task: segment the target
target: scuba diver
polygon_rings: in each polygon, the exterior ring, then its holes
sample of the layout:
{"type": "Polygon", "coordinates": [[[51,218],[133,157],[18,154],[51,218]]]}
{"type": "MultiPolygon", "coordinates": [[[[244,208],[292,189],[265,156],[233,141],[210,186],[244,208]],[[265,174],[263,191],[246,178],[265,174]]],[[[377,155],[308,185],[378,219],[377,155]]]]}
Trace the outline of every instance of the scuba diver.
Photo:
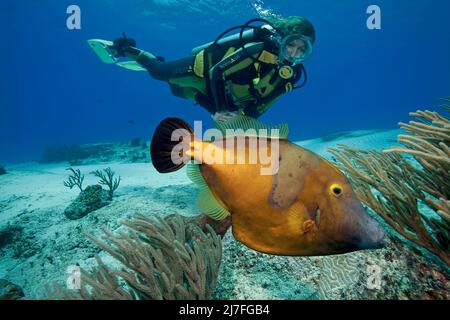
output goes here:
{"type": "Polygon", "coordinates": [[[137,71],[146,71],[155,79],[168,82],[172,93],[176,96],[192,100],[203,107],[213,115],[214,120],[226,120],[240,114],[256,118],[268,110],[281,95],[306,85],[307,77],[303,63],[311,56],[315,39],[315,28],[306,18],[296,16],[285,18],[253,19],[242,25],[225,30],[215,41],[192,49],[191,56],[167,63],[164,58],[155,56],[149,52],[136,48],[136,41],[123,34],[123,38],[110,41],[96,39],[88,40],[92,48],[105,63],[112,63],[125,68],[137,71]],[[229,31],[240,29],[237,34],[224,37],[229,31]],[[293,86],[303,77],[303,83],[298,86],[293,86]],[[260,26],[252,26],[255,22],[264,23],[260,26]],[[120,58],[128,58],[128,61],[119,61],[120,58]]]}

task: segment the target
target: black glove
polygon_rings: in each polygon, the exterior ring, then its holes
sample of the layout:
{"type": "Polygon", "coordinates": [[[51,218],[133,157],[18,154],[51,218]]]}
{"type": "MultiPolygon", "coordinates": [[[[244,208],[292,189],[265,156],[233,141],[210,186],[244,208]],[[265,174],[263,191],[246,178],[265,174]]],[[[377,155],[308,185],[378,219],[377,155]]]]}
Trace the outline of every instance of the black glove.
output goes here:
{"type": "Polygon", "coordinates": [[[114,45],[110,48],[115,49],[116,53],[115,57],[126,57],[125,52],[129,51],[130,47],[134,47],[136,46],[136,42],[134,39],[130,38],[122,37],[124,38],[119,38],[113,41],[114,45]]]}

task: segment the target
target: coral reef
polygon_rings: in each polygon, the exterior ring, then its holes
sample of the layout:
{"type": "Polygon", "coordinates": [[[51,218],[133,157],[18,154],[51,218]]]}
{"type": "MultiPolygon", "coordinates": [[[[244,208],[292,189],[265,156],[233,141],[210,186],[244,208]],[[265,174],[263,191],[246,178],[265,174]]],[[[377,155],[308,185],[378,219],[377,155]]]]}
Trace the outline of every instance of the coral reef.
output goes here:
{"type": "Polygon", "coordinates": [[[17,300],[23,298],[24,296],[23,290],[18,286],[5,279],[0,279],[0,300],[17,300]]]}
{"type": "Polygon", "coordinates": [[[218,280],[218,283],[213,296],[214,299],[229,300],[256,299],[261,300],[272,299],[277,300],[281,299],[302,300],[317,299],[317,295],[314,288],[308,283],[304,279],[311,276],[311,270],[307,269],[309,264],[307,258],[299,257],[294,258],[303,262],[300,266],[306,268],[299,270],[298,266],[293,266],[289,265],[289,261],[293,257],[277,256],[260,253],[235,240],[231,233],[228,231],[223,240],[223,257],[218,280]]]}
{"type": "Polygon", "coordinates": [[[3,175],[7,173],[6,168],[5,170],[4,166],[0,165],[0,175],[3,175]]]}
{"type": "Polygon", "coordinates": [[[321,299],[342,300],[364,299],[375,300],[384,300],[435,299],[448,300],[450,296],[450,287],[449,274],[430,261],[428,257],[418,255],[400,240],[393,238],[385,248],[379,250],[361,251],[343,255],[316,257],[320,274],[317,283],[321,299]]]}
{"type": "Polygon", "coordinates": [[[356,192],[361,200],[387,222],[391,227],[405,238],[436,255],[449,266],[450,262],[450,232],[450,122],[448,118],[429,110],[410,113],[410,115],[419,118],[419,121],[412,121],[408,124],[400,123],[401,127],[411,135],[399,135],[398,140],[405,147],[396,147],[380,152],[353,149],[347,146],[339,145],[341,149],[330,149],[339,162],[339,167],[347,173],[356,192]]]}
{"type": "MultiPolygon", "coordinates": [[[[192,218],[198,210],[195,203],[198,190],[186,177],[184,172],[162,177],[155,172],[148,171],[148,164],[114,163],[107,165],[127,179],[123,179],[112,203],[78,220],[69,220],[61,213],[79,192],[77,187],[70,192],[66,187],[62,188],[62,181],[67,179],[66,163],[44,165],[30,164],[14,168],[13,174],[0,177],[0,277],[21,286],[27,299],[41,299],[46,297],[44,284],[57,282],[64,286],[67,280],[66,266],[79,266],[87,271],[97,266],[95,257],[98,253],[108,270],[128,268],[80,234],[88,232],[101,239],[100,226],[104,225],[115,234],[123,227],[118,222],[124,219],[131,219],[134,212],[147,212],[149,207],[161,217],[176,213],[192,218]]],[[[382,249],[361,251],[348,254],[344,260],[341,256],[307,257],[285,257],[268,255],[256,252],[235,240],[229,229],[222,242],[222,260],[213,299],[430,299],[450,299],[450,272],[442,267],[443,263],[426,252],[396,237],[391,238],[388,246],[382,249]],[[369,276],[376,267],[380,272],[381,286],[374,289],[368,286],[369,276]],[[328,273],[343,274],[347,269],[357,281],[347,281],[345,277],[332,277],[328,273]],[[354,260],[358,261],[358,273],[354,273],[354,260]],[[323,295],[318,294],[327,286],[329,290],[323,295]],[[325,279],[337,279],[332,283],[325,279]]],[[[384,134],[344,140],[347,144],[361,148],[389,148],[400,130],[393,130],[384,134]]],[[[309,147],[325,150],[328,145],[316,140],[309,147]]],[[[97,178],[86,173],[85,183],[91,177],[96,183],[97,178]]],[[[127,286],[124,280],[119,280],[121,286],[127,286]]]]}
{"type": "Polygon", "coordinates": [[[50,298],[67,299],[210,299],[215,287],[222,254],[221,240],[210,227],[207,235],[195,225],[189,224],[180,215],[172,215],[163,219],[157,218],[151,219],[143,215],[138,215],[133,219],[122,222],[126,229],[114,234],[103,227],[105,243],[89,233],[88,238],[101,248],[107,252],[124,267],[119,270],[110,269],[97,257],[98,267],[90,273],[81,269],[81,286],[79,290],[71,290],[65,289],[56,284],[51,287],[47,287],[47,293],[50,298]]]}
{"type": "Polygon", "coordinates": [[[52,147],[48,148],[43,154],[38,162],[43,163],[68,162],[71,166],[104,163],[115,161],[128,162],[150,162],[150,156],[148,151],[146,142],[139,139],[134,139],[130,142],[104,143],[92,144],[70,145],[66,146],[52,147]]]}
{"type": "Polygon", "coordinates": [[[16,233],[20,232],[20,230],[14,229],[12,229],[8,227],[9,228],[1,229],[0,230],[0,249],[9,244],[13,241],[14,238],[16,233]]]}
{"type": "Polygon", "coordinates": [[[71,189],[76,185],[81,191],[77,198],[63,211],[66,217],[72,220],[80,219],[92,211],[99,209],[109,204],[113,197],[114,192],[118,187],[122,177],[114,178],[115,172],[109,167],[102,170],[96,170],[91,173],[100,179],[99,184],[97,185],[92,185],[83,190],[82,185],[84,178],[79,169],[74,170],[73,168],[69,168],[72,174],[67,181],[64,181],[64,186],[68,187],[71,189]],[[107,186],[108,190],[103,190],[102,185],[107,186]]]}
{"type": "MultiPolygon", "coordinates": [[[[10,245],[14,245],[21,237],[23,229],[23,227],[17,226],[13,226],[9,224],[4,227],[0,229],[0,254],[3,254],[3,249],[10,245]]],[[[14,250],[15,256],[21,256],[17,254],[16,250],[14,250]]]]}
{"type": "Polygon", "coordinates": [[[217,285],[214,295],[214,299],[306,299],[349,300],[360,299],[379,300],[416,299],[448,299],[450,295],[449,273],[442,270],[426,256],[419,256],[400,240],[392,239],[385,248],[377,250],[366,250],[340,255],[309,257],[293,257],[275,256],[259,253],[234,240],[229,231],[223,241],[223,257],[217,285]]]}
{"type": "Polygon", "coordinates": [[[328,256],[323,257],[318,261],[321,268],[321,276],[318,285],[320,297],[326,299],[331,299],[337,292],[342,295],[346,288],[355,286],[361,276],[360,269],[361,271],[361,260],[356,254],[342,254],[344,255],[328,256]]]}
{"type": "Polygon", "coordinates": [[[18,223],[8,223],[6,226],[0,227],[0,256],[6,256],[9,250],[12,257],[18,259],[26,259],[34,255],[39,251],[40,247],[36,242],[33,234],[25,231],[23,226],[18,223]]]}
{"type": "Polygon", "coordinates": [[[71,145],[55,147],[51,147],[46,150],[39,161],[41,163],[63,162],[67,161],[73,163],[75,163],[83,160],[89,158],[99,157],[102,154],[112,154],[112,149],[111,151],[112,144],[107,144],[99,145],[95,144],[93,145],[71,145]]]}
{"type": "Polygon", "coordinates": [[[141,147],[145,149],[147,148],[147,145],[145,141],[138,137],[131,139],[130,146],[133,147],[141,147]]]}

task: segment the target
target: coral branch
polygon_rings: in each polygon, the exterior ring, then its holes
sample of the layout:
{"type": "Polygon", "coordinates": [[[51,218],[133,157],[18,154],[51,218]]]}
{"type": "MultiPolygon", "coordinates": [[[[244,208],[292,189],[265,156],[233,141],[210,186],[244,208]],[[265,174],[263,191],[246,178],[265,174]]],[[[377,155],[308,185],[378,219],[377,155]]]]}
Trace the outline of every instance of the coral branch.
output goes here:
{"type": "Polygon", "coordinates": [[[72,173],[69,177],[67,181],[64,181],[64,186],[69,187],[71,190],[74,186],[78,186],[81,192],[82,190],[83,192],[82,185],[84,179],[84,175],[82,175],[79,169],[74,170],[73,168],[69,168],[65,170],[70,170],[72,173]]]}
{"type": "Polygon", "coordinates": [[[103,228],[103,241],[90,234],[85,235],[98,246],[107,252],[125,267],[120,270],[112,270],[105,266],[97,256],[98,267],[90,273],[82,270],[80,290],[72,291],[66,290],[56,285],[51,288],[47,287],[47,294],[50,298],[65,299],[166,299],[211,299],[215,286],[222,255],[221,240],[215,233],[213,229],[207,226],[209,233],[205,234],[199,227],[188,223],[186,219],[178,215],[173,215],[163,219],[158,218],[150,219],[142,215],[137,215],[134,219],[121,222],[127,229],[115,234],[103,228]]]}
{"type": "Polygon", "coordinates": [[[348,176],[358,195],[362,201],[384,219],[392,228],[407,239],[437,255],[450,266],[450,254],[449,250],[450,236],[450,125],[449,119],[436,112],[420,110],[409,114],[420,118],[419,121],[412,121],[408,124],[400,123],[401,127],[412,135],[399,135],[398,140],[405,147],[393,147],[382,152],[359,150],[340,145],[338,149],[329,149],[339,162],[338,165],[348,176]],[[423,213],[423,206],[428,207],[432,215],[423,213]]]}
{"type": "Polygon", "coordinates": [[[110,196],[112,199],[114,191],[118,188],[121,180],[121,177],[117,178],[114,178],[115,172],[110,169],[112,168],[109,167],[103,170],[96,170],[90,173],[100,178],[99,184],[107,186],[109,190],[110,196]]]}

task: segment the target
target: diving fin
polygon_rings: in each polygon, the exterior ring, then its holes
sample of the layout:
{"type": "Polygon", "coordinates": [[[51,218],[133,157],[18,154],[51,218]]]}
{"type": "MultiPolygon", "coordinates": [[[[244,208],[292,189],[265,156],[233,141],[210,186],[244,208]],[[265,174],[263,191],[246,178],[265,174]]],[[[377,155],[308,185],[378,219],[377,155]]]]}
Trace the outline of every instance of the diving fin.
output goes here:
{"type": "Polygon", "coordinates": [[[146,69],[139,64],[138,62],[134,61],[125,61],[123,62],[117,62],[116,65],[129,70],[136,71],[147,71],[147,69],[146,69]]]}
{"type": "Polygon", "coordinates": [[[115,56],[116,52],[112,49],[110,48],[115,44],[111,41],[99,39],[89,39],[87,41],[89,45],[101,60],[103,62],[109,64],[113,64],[117,62],[118,60],[115,56]]]}
{"type": "MultiPolygon", "coordinates": [[[[117,52],[111,47],[115,44],[111,41],[99,39],[90,39],[86,41],[97,55],[100,58],[102,62],[109,64],[115,64],[120,67],[130,70],[135,71],[148,71],[137,62],[135,61],[126,61],[118,62],[118,57],[116,57],[117,52]]],[[[161,62],[165,62],[165,58],[161,56],[154,56],[150,53],[144,52],[150,59],[155,59],[161,62]]]]}

